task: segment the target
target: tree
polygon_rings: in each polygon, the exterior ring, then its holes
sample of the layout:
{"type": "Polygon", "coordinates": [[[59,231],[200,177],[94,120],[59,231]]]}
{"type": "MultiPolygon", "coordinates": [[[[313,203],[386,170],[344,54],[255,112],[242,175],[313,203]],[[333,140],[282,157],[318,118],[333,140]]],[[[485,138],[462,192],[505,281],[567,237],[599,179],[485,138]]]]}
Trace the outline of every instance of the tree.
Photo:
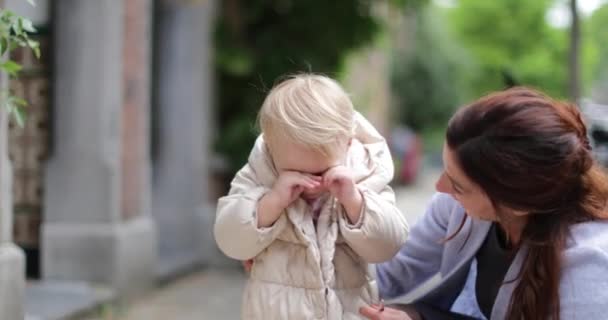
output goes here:
{"type": "MultiPolygon", "coordinates": [[[[301,1],[227,0],[222,2],[221,13],[217,22],[215,38],[218,103],[219,134],[216,143],[216,150],[229,160],[229,170],[233,172],[245,163],[256,134],[254,126],[256,115],[266,93],[279,76],[300,71],[309,71],[322,73],[335,77],[342,67],[343,58],[351,51],[369,42],[381,29],[381,24],[372,14],[373,2],[362,0],[337,0],[333,1],[317,0],[301,1]]],[[[414,0],[392,0],[407,3],[414,0]]]]}
{"type": "Polygon", "coordinates": [[[518,84],[534,86],[545,91],[554,96],[565,97],[567,85],[567,70],[566,65],[567,47],[566,36],[563,30],[553,28],[546,21],[545,17],[548,9],[553,4],[553,0],[496,0],[492,1],[460,0],[455,8],[450,10],[450,24],[453,28],[457,37],[472,55],[475,64],[468,71],[472,97],[507,87],[507,75],[518,84]]]}
{"type": "MultiPolygon", "coordinates": [[[[30,20],[20,16],[7,9],[0,9],[0,72],[7,74],[13,77],[17,76],[22,67],[10,58],[10,52],[19,47],[28,47],[32,49],[38,59],[40,55],[39,43],[29,38],[29,34],[36,32],[30,20]]],[[[25,115],[23,108],[27,105],[27,101],[13,95],[6,89],[0,87],[0,102],[9,114],[13,116],[17,123],[22,127],[25,115]]]]}
{"type": "Polygon", "coordinates": [[[593,98],[602,103],[608,103],[608,13],[608,2],[595,11],[585,23],[584,39],[587,44],[584,49],[593,53],[592,57],[583,57],[583,62],[587,62],[587,60],[592,59],[591,64],[587,69],[585,73],[593,84],[595,90],[593,98]]]}
{"type": "Polygon", "coordinates": [[[449,35],[443,21],[443,15],[430,5],[424,8],[412,9],[407,11],[411,41],[408,45],[409,49],[404,52],[398,52],[395,58],[391,84],[396,97],[395,110],[395,117],[402,123],[418,132],[433,130],[439,127],[443,128],[454,110],[462,101],[463,83],[462,78],[467,58],[462,49],[449,35]]]}

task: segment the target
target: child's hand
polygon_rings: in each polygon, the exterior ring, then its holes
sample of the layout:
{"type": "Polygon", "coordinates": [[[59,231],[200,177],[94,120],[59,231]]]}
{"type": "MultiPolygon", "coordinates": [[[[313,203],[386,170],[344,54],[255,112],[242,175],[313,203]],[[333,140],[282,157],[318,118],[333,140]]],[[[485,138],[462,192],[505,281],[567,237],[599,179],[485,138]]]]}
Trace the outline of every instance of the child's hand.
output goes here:
{"type": "Polygon", "coordinates": [[[336,166],[326,172],[323,177],[323,184],[329,191],[342,205],[345,209],[351,223],[356,223],[359,219],[360,214],[363,201],[360,191],[357,189],[352,172],[350,169],[344,166],[336,166]]]}
{"type": "Polygon", "coordinates": [[[306,175],[298,172],[290,171],[285,171],[279,175],[272,189],[262,197],[258,203],[258,227],[269,227],[278,219],[282,211],[298,198],[305,189],[314,189],[321,185],[321,177],[306,175]]]}
{"type": "Polygon", "coordinates": [[[359,193],[356,189],[354,180],[350,169],[344,166],[335,166],[327,171],[323,176],[323,185],[339,202],[347,201],[354,197],[355,193],[359,193]]]}
{"type": "Polygon", "coordinates": [[[279,206],[281,210],[289,206],[294,201],[307,189],[315,189],[321,186],[322,178],[317,176],[307,175],[297,172],[291,171],[287,171],[280,174],[271,191],[270,192],[276,197],[279,206]]]}

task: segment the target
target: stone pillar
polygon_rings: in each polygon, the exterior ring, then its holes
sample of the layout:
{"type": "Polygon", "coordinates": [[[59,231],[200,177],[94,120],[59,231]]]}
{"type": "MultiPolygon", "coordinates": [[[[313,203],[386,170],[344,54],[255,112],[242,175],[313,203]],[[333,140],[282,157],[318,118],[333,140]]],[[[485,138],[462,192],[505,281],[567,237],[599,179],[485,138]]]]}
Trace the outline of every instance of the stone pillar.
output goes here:
{"type": "MultiPolygon", "coordinates": [[[[12,243],[13,222],[11,194],[12,182],[12,172],[10,162],[8,158],[8,129],[8,116],[5,110],[4,106],[0,106],[0,319],[24,319],[24,313],[25,265],[25,256],[22,250],[12,243]]],[[[6,75],[0,75],[0,88],[6,88],[7,80],[6,75]]]]}
{"type": "Polygon", "coordinates": [[[211,65],[213,2],[205,0],[183,1],[162,0],[158,2],[156,16],[156,76],[155,80],[156,104],[155,152],[153,160],[152,207],[153,216],[158,223],[160,264],[158,270],[161,275],[167,276],[201,263],[209,241],[213,241],[210,235],[213,211],[209,207],[207,196],[209,145],[209,114],[211,106],[211,80],[213,69],[211,65]]]}
{"type": "MultiPolygon", "coordinates": [[[[25,287],[25,256],[22,249],[16,246],[13,242],[13,213],[12,190],[12,170],[8,155],[8,115],[5,110],[4,106],[0,106],[0,319],[24,319],[25,315],[25,305],[24,301],[25,287]]],[[[24,13],[16,7],[14,1],[8,1],[0,0],[0,7],[10,9],[33,19],[35,18],[27,14],[32,12],[24,13]]],[[[0,90],[5,90],[8,86],[8,79],[5,74],[0,74],[0,90]]]]}
{"type": "Polygon", "coordinates": [[[48,6],[48,1],[37,1],[35,6],[30,5],[27,1],[7,0],[6,7],[24,17],[31,18],[38,32],[30,37],[39,42],[41,54],[40,60],[36,58],[33,51],[28,48],[16,48],[11,54],[12,60],[18,63],[23,67],[18,77],[9,79],[9,88],[16,95],[24,99],[29,103],[26,109],[27,119],[23,127],[19,127],[14,121],[9,121],[9,158],[11,162],[13,173],[12,179],[13,225],[13,242],[24,250],[26,257],[26,277],[38,278],[40,274],[40,227],[42,214],[43,176],[43,168],[46,161],[49,144],[50,81],[51,69],[50,49],[52,41],[52,35],[49,27],[50,17],[48,6]]]}
{"type": "Polygon", "coordinates": [[[156,228],[147,211],[147,147],[140,144],[147,144],[145,121],[147,117],[147,73],[138,74],[148,58],[150,1],[114,0],[56,0],[54,4],[54,30],[55,34],[53,148],[46,171],[45,188],[45,208],[42,232],[42,274],[44,279],[63,280],[80,280],[108,284],[122,295],[129,295],[149,286],[153,282],[156,257],[156,228]],[[143,21],[125,22],[136,12],[143,21]],[[122,142],[123,134],[134,135],[122,142]],[[135,43],[126,43],[135,39],[135,43]]]}
{"type": "MultiPolygon", "coordinates": [[[[24,319],[24,313],[25,267],[25,256],[22,250],[15,245],[12,241],[13,224],[12,213],[12,171],[10,162],[8,156],[8,115],[5,110],[4,106],[0,106],[0,319],[24,319]]],[[[0,74],[0,89],[5,90],[8,84],[6,74],[0,74]]],[[[0,6],[4,6],[4,1],[0,0],[0,6]]]]}

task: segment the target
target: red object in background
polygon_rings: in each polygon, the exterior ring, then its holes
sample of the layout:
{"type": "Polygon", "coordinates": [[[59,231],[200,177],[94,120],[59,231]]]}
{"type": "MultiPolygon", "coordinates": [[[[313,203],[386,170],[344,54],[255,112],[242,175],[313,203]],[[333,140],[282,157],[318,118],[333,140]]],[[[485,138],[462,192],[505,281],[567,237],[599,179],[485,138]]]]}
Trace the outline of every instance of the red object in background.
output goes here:
{"type": "Polygon", "coordinates": [[[243,267],[246,272],[246,273],[250,273],[254,263],[253,259],[249,259],[242,262],[243,267]]]}
{"type": "Polygon", "coordinates": [[[399,178],[400,182],[407,184],[414,182],[417,176],[420,167],[422,155],[422,144],[420,139],[417,135],[413,139],[412,146],[407,150],[403,156],[401,163],[401,167],[399,171],[399,178]]]}
{"type": "Polygon", "coordinates": [[[406,127],[401,126],[394,128],[391,135],[389,144],[395,165],[395,179],[397,183],[405,184],[409,184],[414,182],[420,169],[422,160],[422,141],[412,130],[406,127]]]}

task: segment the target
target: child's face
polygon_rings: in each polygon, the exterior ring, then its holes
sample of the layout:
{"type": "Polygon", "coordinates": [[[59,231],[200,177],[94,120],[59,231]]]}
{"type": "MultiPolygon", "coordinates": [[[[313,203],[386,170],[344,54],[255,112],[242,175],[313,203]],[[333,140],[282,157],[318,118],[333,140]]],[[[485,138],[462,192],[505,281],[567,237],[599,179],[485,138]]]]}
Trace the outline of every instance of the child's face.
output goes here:
{"type": "MultiPolygon", "coordinates": [[[[327,171],[333,167],[343,164],[347,148],[349,143],[345,143],[342,152],[337,152],[338,156],[330,157],[326,156],[315,150],[289,142],[277,141],[276,145],[271,150],[272,157],[276,168],[279,174],[286,171],[294,171],[309,175],[322,177],[327,171]]],[[[321,194],[326,191],[323,186],[312,189],[307,189],[302,193],[302,197],[306,199],[312,199],[316,198],[321,194]]]]}

